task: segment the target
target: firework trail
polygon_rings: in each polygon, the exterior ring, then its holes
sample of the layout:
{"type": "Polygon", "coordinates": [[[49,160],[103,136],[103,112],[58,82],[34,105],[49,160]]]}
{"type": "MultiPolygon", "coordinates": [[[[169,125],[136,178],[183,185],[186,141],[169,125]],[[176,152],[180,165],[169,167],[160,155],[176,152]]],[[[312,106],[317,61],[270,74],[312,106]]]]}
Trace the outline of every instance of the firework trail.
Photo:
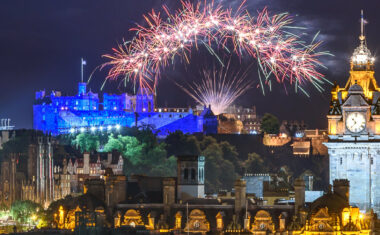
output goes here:
{"type": "Polygon", "coordinates": [[[264,77],[260,76],[261,88],[265,84],[271,86],[273,77],[279,83],[287,82],[299,89],[305,82],[311,82],[318,90],[322,90],[321,85],[325,79],[323,75],[317,71],[317,67],[323,66],[317,57],[328,53],[324,52],[317,52],[316,48],[321,44],[315,41],[316,36],[309,45],[301,41],[300,37],[287,31],[292,28],[293,19],[286,13],[270,16],[267,9],[261,10],[256,17],[252,17],[244,8],[245,1],[234,13],[231,9],[224,9],[219,5],[215,6],[214,3],[200,3],[194,4],[189,1],[182,1],[182,8],[173,13],[163,6],[167,19],[163,20],[160,13],[153,11],[144,17],[148,27],[138,26],[130,30],[136,31],[136,36],[132,41],[126,42],[113,49],[113,54],[103,55],[110,60],[103,64],[101,68],[111,66],[106,79],[123,79],[136,85],[153,90],[159,77],[161,70],[171,64],[177,57],[186,63],[190,63],[191,49],[204,46],[220,60],[213,48],[215,46],[230,53],[234,53],[239,56],[248,55],[257,60],[259,67],[259,71],[264,77]]]}
{"type": "Polygon", "coordinates": [[[210,106],[214,114],[218,115],[222,113],[239,97],[252,87],[253,81],[246,80],[249,69],[244,72],[239,71],[237,72],[230,70],[230,61],[226,66],[222,68],[215,68],[215,65],[213,69],[214,70],[204,69],[201,75],[202,79],[199,83],[195,82],[189,83],[185,86],[180,85],[176,82],[177,86],[178,86],[182,89],[199,104],[206,106],[210,106]]]}

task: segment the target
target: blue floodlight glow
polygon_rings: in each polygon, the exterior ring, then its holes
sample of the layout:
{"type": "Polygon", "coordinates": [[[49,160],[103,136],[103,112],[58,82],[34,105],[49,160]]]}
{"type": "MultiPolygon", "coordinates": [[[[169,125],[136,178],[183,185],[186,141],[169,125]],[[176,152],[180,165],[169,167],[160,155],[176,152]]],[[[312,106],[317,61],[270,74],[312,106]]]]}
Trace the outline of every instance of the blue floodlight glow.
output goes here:
{"type": "Polygon", "coordinates": [[[34,129],[49,133],[56,135],[88,131],[92,132],[101,131],[109,131],[118,130],[122,127],[149,126],[161,136],[165,136],[178,130],[188,134],[198,133],[217,134],[218,118],[207,108],[202,111],[193,113],[191,109],[183,108],[178,108],[170,109],[159,107],[155,107],[155,99],[154,94],[150,94],[146,91],[138,91],[136,95],[130,95],[126,93],[119,95],[115,95],[104,93],[103,98],[101,103],[97,93],[87,92],[85,83],[80,83],[78,88],[79,92],[73,96],[62,96],[58,92],[54,91],[48,94],[43,91],[36,92],[35,101],[33,108],[33,124],[34,129]]]}

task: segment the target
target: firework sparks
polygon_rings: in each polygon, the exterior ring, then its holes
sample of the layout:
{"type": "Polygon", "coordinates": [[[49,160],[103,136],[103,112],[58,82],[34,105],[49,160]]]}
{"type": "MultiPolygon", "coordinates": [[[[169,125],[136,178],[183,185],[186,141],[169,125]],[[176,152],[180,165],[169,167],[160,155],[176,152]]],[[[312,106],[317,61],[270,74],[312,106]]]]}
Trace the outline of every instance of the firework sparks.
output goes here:
{"type": "Polygon", "coordinates": [[[281,14],[270,16],[266,8],[258,13],[257,17],[252,17],[244,8],[244,2],[235,13],[230,9],[223,9],[220,5],[215,7],[213,3],[193,4],[189,1],[182,1],[182,8],[173,14],[165,7],[162,7],[167,15],[167,20],[163,20],[160,13],[153,11],[144,17],[148,27],[139,26],[131,30],[136,31],[136,36],[132,41],[123,43],[111,54],[103,55],[110,60],[101,67],[111,66],[106,79],[124,79],[145,88],[153,90],[162,69],[174,61],[177,57],[188,63],[190,62],[190,53],[192,48],[204,45],[212,54],[217,55],[212,48],[216,45],[216,47],[231,51],[240,56],[249,55],[258,61],[260,72],[264,75],[265,83],[270,86],[272,78],[281,83],[288,82],[298,88],[306,82],[311,82],[317,89],[321,89],[321,84],[325,79],[323,75],[317,71],[317,67],[322,66],[318,57],[327,53],[315,51],[321,42],[305,45],[297,35],[287,32],[293,22],[289,14],[281,14]]]}
{"type": "Polygon", "coordinates": [[[253,81],[246,80],[248,69],[244,72],[239,71],[235,72],[230,70],[230,62],[223,69],[215,68],[211,70],[204,69],[202,73],[202,79],[199,83],[195,82],[189,83],[188,82],[186,86],[182,86],[176,83],[182,89],[199,104],[206,106],[210,106],[214,114],[218,115],[222,113],[239,97],[252,87],[253,81]]]}

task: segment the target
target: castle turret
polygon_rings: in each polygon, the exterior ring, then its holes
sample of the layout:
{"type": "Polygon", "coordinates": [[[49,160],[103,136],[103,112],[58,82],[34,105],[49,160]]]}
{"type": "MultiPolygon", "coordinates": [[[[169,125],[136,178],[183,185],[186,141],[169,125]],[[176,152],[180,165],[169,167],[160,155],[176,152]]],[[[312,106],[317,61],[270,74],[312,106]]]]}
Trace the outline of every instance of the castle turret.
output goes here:
{"type": "Polygon", "coordinates": [[[87,84],[82,82],[80,83],[78,83],[78,96],[80,96],[86,94],[86,86],[87,84]]]}

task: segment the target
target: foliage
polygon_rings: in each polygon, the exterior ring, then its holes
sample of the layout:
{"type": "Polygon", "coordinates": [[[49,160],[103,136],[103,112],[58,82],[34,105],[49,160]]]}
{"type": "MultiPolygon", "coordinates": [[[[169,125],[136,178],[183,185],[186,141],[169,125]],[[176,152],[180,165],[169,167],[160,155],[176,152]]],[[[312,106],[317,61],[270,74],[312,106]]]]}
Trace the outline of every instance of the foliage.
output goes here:
{"type": "Polygon", "coordinates": [[[165,140],[166,145],[166,149],[169,155],[197,155],[201,152],[200,149],[200,144],[196,137],[191,135],[186,135],[182,133],[184,132],[179,131],[175,131],[167,136],[165,140]]]}
{"type": "Polygon", "coordinates": [[[19,222],[24,223],[28,222],[36,222],[36,219],[33,220],[33,218],[38,218],[43,212],[43,210],[42,206],[36,203],[26,200],[28,201],[15,201],[11,206],[10,213],[13,218],[19,222]]]}
{"type": "Polygon", "coordinates": [[[104,147],[105,152],[110,152],[114,150],[116,150],[120,152],[132,165],[138,165],[141,161],[142,151],[145,146],[145,143],[141,144],[140,143],[137,139],[136,137],[118,135],[116,138],[112,133],[109,137],[108,142],[104,147]]]}
{"type": "Polygon", "coordinates": [[[265,113],[261,121],[261,129],[264,133],[271,134],[278,134],[280,126],[279,121],[277,117],[271,114],[267,113],[265,113]]]}
{"type": "Polygon", "coordinates": [[[100,136],[89,133],[79,133],[72,142],[72,144],[76,146],[82,153],[85,152],[90,152],[95,151],[99,149],[100,143],[99,137],[100,136]]]}
{"type": "Polygon", "coordinates": [[[269,168],[265,167],[264,161],[261,157],[261,156],[256,153],[250,153],[249,155],[248,153],[248,158],[242,163],[245,170],[245,173],[254,173],[252,174],[261,173],[267,173],[269,168]]]}
{"type": "Polygon", "coordinates": [[[116,150],[120,152],[124,158],[124,171],[126,175],[137,174],[141,174],[155,176],[171,176],[175,175],[176,169],[176,159],[173,157],[167,157],[167,153],[164,144],[158,144],[155,136],[152,136],[152,133],[148,131],[143,131],[137,136],[139,137],[117,135],[117,137],[111,134],[107,143],[104,148],[105,151],[111,151],[116,150]],[[145,141],[146,142],[139,141],[138,138],[145,141]]]}

